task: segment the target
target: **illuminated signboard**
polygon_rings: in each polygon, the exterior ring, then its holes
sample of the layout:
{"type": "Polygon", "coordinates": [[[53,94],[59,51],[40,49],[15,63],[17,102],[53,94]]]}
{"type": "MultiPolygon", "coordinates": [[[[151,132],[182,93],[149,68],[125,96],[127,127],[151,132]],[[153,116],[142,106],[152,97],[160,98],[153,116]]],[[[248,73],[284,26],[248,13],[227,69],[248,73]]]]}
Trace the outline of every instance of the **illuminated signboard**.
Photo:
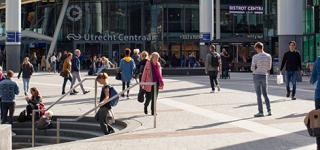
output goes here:
{"type": "Polygon", "coordinates": [[[248,6],[234,5],[230,5],[229,8],[229,13],[234,14],[246,14],[250,13],[255,14],[263,14],[264,12],[264,7],[262,6],[248,6]]]}

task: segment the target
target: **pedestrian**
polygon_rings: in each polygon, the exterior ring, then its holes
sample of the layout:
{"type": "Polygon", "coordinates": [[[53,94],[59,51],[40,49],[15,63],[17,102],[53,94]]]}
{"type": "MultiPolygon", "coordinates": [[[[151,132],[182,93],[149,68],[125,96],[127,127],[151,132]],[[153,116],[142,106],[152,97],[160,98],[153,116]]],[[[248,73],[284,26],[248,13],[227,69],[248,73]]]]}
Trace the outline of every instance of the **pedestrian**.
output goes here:
{"type": "MultiPolygon", "coordinates": [[[[128,48],[126,48],[125,51],[125,56],[120,62],[120,68],[122,84],[122,90],[125,90],[125,85],[127,85],[127,89],[130,85],[130,82],[133,76],[134,71],[136,67],[135,66],[134,60],[130,57],[131,50],[128,48]]],[[[127,98],[129,98],[129,89],[127,92],[127,98]]],[[[124,97],[124,94],[120,96],[124,97]]]]}
{"type": "Polygon", "coordinates": [[[44,54],[41,59],[40,67],[42,71],[46,71],[46,59],[44,54]]]}
{"type": "Polygon", "coordinates": [[[147,51],[142,51],[140,55],[141,55],[141,60],[138,65],[137,68],[138,71],[139,69],[139,81],[141,82],[142,75],[146,64],[148,60],[149,55],[147,51]]]}
{"type": "Polygon", "coordinates": [[[39,71],[38,70],[38,60],[36,52],[34,52],[31,57],[31,60],[30,61],[34,68],[35,72],[39,71]]]}
{"type": "Polygon", "coordinates": [[[230,56],[225,48],[223,48],[222,51],[221,55],[222,67],[222,74],[221,78],[224,79],[230,78],[229,71],[229,60],[230,56]]]}
{"type": "Polygon", "coordinates": [[[286,67],[286,71],[285,75],[286,87],[287,92],[286,97],[290,97],[290,93],[291,94],[291,98],[292,100],[296,100],[295,93],[296,95],[296,83],[298,79],[300,71],[302,74],[302,66],[300,53],[296,50],[296,43],[295,41],[291,41],[290,43],[289,41],[289,51],[284,54],[281,65],[280,71],[282,71],[285,65],[286,67]],[[292,92],[290,88],[290,87],[290,83],[292,83],[292,92]]]}
{"type": "MultiPolygon", "coordinates": [[[[0,65],[0,82],[4,80],[5,78],[3,74],[3,69],[0,65]]],[[[2,111],[1,106],[2,108],[1,98],[1,94],[0,97],[0,122],[2,118],[1,117],[2,111]]]]}
{"type": "MultiPolygon", "coordinates": [[[[39,105],[40,103],[43,104],[42,99],[42,97],[41,97],[39,92],[37,88],[33,87],[30,90],[31,94],[31,97],[26,97],[26,101],[28,105],[26,106],[27,118],[30,119],[32,114],[32,111],[34,110],[38,110],[41,108],[39,108],[40,106],[39,105]]],[[[38,112],[35,112],[35,120],[39,120],[41,116],[39,115],[42,113],[38,112]]]]}
{"type": "MultiPolygon", "coordinates": [[[[140,51],[139,49],[134,49],[134,52],[133,59],[135,63],[136,68],[137,67],[139,64],[141,60],[140,51]]],[[[134,70],[134,77],[136,80],[139,76],[139,71],[137,68],[134,70]]]]}
{"type": "Polygon", "coordinates": [[[153,85],[143,85],[142,87],[146,92],[146,100],[144,106],[144,113],[147,114],[148,114],[148,107],[151,100],[151,114],[154,115],[154,103],[158,96],[159,90],[160,89],[162,90],[164,86],[163,78],[162,73],[162,69],[159,60],[160,56],[159,53],[155,52],[151,54],[150,58],[151,59],[147,61],[145,66],[144,69],[141,81],[144,82],[154,82],[157,84],[155,89],[153,85]],[[153,94],[155,93],[156,95],[153,94]]]}
{"type": "MultiPolygon", "coordinates": [[[[73,56],[72,53],[68,53],[66,59],[65,59],[63,64],[63,68],[60,74],[60,77],[61,75],[64,79],[62,90],[62,95],[65,94],[65,87],[68,80],[71,82],[72,82],[71,69],[71,61],[73,56]]],[[[73,93],[73,91],[70,92],[73,93]]],[[[71,90],[71,87],[70,88],[71,90]]]]}
{"type": "Polygon", "coordinates": [[[269,116],[273,115],[271,113],[270,102],[267,94],[268,82],[268,74],[271,69],[272,64],[272,60],[271,55],[267,54],[269,53],[264,52],[264,47],[262,43],[261,42],[257,42],[254,46],[255,50],[256,50],[257,54],[254,55],[252,59],[251,70],[253,73],[253,77],[254,85],[257,97],[258,109],[258,113],[253,116],[256,117],[262,117],[264,116],[263,111],[263,107],[261,95],[261,90],[264,97],[267,109],[268,113],[268,117],[269,116]]]}
{"type": "Polygon", "coordinates": [[[58,72],[60,72],[62,68],[61,67],[61,63],[63,63],[62,58],[62,54],[63,53],[59,52],[56,59],[56,68],[58,72]]]}
{"type": "Polygon", "coordinates": [[[54,53],[50,58],[51,62],[51,71],[55,73],[56,73],[56,68],[57,58],[54,53]]]}
{"type": "Polygon", "coordinates": [[[18,95],[19,93],[19,88],[17,84],[12,79],[14,75],[14,72],[10,70],[7,73],[7,78],[4,80],[0,82],[0,94],[2,101],[2,106],[1,110],[2,110],[1,116],[2,120],[2,124],[9,122],[11,125],[13,122],[13,117],[15,109],[15,95],[18,95]],[[9,120],[8,117],[8,110],[9,112],[9,120]]]}
{"type": "Polygon", "coordinates": [[[109,59],[103,56],[101,59],[101,63],[100,68],[98,68],[97,74],[98,74],[105,70],[105,69],[109,69],[114,67],[115,65],[110,61],[109,60],[109,59]]]}
{"type": "MultiPolygon", "coordinates": [[[[80,73],[80,62],[79,58],[81,55],[81,51],[78,49],[77,48],[74,52],[75,55],[74,56],[72,60],[72,79],[71,88],[73,87],[76,81],[77,79],[79,83],[80,82],[82,81],[80,73]]],[[[86,90],[85,90],[82,83],[80,83],[80,86],[82,90],[83,94],[86,94],[90,92],[86,90]]],[[[72,93],[70,93],[70,95],[74,95],[79,92],[74,89],[72,93]]]]}
{"type": "MultiPolygon", "coordinates": [[[[312,74],[310,79],[310,83],[312,84],[316,84],[314,99],[315,99],[315,108],[316,110],[320,109],[320,57],[318,57],[315,62],[313,68],[312,74]]],[[[320,137],[316,137],[316,139],[317,149],[320,150],[320,137]]]]}
{"type": "Polygon", "coordinates": [[[210,80],[210,84],[212,89],[211,93],[214,93],[215,91],[215,85],[217,88],[219,92],[220,90],[220,86],[218,80],[218,74],[220,70],[221,72],[221,59],[220,55],[216,52],[216,47],[214,45],[210,45],[209,50],[210,48],[210,52],[207,54],[205,64],[205,73],[209,75],[210,80]]]}
{"type": "Polygon", "coordinates": [[[101,73],[97,76],[96,80],[99,84],[103,85],[101,92],[100,99],[100,103],[104,102],[106,103],[102,106],[100,108],[97,113],[95,117],[98,122],[99,122],[101,129],[104,133],[106,135],[110,134],[115,132],[111,124],[114,123],[114,116],[112,110],[112,108],[109,102],[110,95],[109,90],[110,87],[108,81],[108,74],[106,73],[101,73]]]}
{"type": "Polygon", "coordinates": [[[23,84],[24,90],[25,97],[26,96],[28,95],[29,87],[30,79],[34,71],[34,67],[33,66],[30,62],[28,57],[25,57],[25,58],[22,65],[21,66],[20,71],[18,75],[18,80],[21,76],[22,73],[23,84]]]}

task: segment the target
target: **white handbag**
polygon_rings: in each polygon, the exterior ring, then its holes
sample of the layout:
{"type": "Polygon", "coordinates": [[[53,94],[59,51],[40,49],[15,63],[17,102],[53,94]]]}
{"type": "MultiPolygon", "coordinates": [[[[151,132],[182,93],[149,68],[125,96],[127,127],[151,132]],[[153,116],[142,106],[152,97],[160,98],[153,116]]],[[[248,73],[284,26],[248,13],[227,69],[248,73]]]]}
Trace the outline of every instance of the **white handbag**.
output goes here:
{"type": "Polygon", "coordinates": [[[277,74],[277,80],[276,80],[278,85],[280,85],[284,83],[283,76],[281,72],[278,76],[277,74]]]}

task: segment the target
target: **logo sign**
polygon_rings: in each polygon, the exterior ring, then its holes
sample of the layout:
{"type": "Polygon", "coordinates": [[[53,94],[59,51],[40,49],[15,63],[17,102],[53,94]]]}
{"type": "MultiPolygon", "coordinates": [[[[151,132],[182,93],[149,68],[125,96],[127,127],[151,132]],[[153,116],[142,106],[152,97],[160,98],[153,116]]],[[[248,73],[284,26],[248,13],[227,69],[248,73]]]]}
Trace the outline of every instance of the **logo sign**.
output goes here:
{"type": "Polygon", "coordinates": [[[199,40],[200,38],[201,37],[197,34],[184,34],[180,36],[180,39],[185,40],[199,40]]]}
{"type": "Polygon", "coordinates": [[[248,6],[234,5],[230,5],[229,8],[229,13],[234,14],[251,14],[249,13],[258,14],[263,14],[264,12],[264,7],[262,6],[248,6]]]}
{"type": "Polygon", "coordinates": [[[76,5],[72,5],[68,7],[66,14],[67,18],[71,21],[75,21],[74,22],[78,21],[82,18],[83,14],[83,12],[80,6],[76,5]]]}
{"type": "Polygon", "coordinates": [[[66,36],[66,38],[69,40],[77,41],[81,40],[88,41],[150,41],[158,39],[156,35],[150,36],[152,35],[147,35],[143,36],[139,35],[130,35],[130,36],[122,34],[115,35],[107,34],[109,33],[99,35],[89,34],[79,34],[71,33],[66,36]]]}
{"type": "Polygon", "coordinates": [[[201,39],[203,42],[210,42],[211,36],[211,34],[209,33],[203,33],[201,39]]]}
{"type": "Polygon", "coordinates": [[[7,32],[7,39],[6,43],[9,44],[20,44],[21,42],[21,33],[19,32],[7,32]]]}

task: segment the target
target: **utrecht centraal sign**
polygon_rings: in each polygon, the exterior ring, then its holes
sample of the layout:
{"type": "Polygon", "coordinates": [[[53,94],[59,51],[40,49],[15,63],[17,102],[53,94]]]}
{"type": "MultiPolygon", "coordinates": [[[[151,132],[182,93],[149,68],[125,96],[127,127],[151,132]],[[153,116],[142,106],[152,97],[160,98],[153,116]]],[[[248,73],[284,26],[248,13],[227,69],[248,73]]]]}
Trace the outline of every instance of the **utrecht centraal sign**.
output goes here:
{"type": "Polygon", "coordinates": [[[86,41],[152,41],[157,39],[157,36],[145,35],[128,35],[120,34],[116,35],[106,34],[97,35],[93,34],[81,34],[69,33],[66,38],[69,40],[77,41],[81,40],[86,41]]]}

